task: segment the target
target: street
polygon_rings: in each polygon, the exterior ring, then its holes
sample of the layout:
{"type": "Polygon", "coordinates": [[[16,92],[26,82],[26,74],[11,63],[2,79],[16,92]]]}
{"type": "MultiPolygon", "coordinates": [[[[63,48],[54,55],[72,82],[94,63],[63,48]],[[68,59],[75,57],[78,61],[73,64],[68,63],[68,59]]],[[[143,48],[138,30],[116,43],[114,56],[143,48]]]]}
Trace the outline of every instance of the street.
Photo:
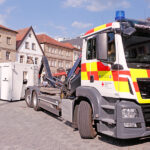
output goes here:
{"type": "Polygon", "coordinates": [[[31,108],[27,108],[25,101],[13,102],[0,101],[0,150],[103,150],[108,150],[106,149],[113,150],[123,149],[136,150],[150,150],[150,138],[148,138],[137,140],[118,140],[105,136],[99,135],[94,139],[89,140],[81,139],[78,131],[74,131],[70,123],[63,120],[43,110],[38,112],[35,111],[31,108]]]}

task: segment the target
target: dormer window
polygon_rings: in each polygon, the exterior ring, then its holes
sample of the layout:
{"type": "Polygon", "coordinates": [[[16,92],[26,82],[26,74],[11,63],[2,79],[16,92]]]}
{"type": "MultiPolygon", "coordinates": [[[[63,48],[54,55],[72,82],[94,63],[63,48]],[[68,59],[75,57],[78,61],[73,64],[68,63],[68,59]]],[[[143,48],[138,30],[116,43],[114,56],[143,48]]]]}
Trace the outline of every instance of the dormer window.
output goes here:
{"type": "Polygon", "coordinates": [[[31,37],[31,32],[29,35],[30,39],[31,37]]]}

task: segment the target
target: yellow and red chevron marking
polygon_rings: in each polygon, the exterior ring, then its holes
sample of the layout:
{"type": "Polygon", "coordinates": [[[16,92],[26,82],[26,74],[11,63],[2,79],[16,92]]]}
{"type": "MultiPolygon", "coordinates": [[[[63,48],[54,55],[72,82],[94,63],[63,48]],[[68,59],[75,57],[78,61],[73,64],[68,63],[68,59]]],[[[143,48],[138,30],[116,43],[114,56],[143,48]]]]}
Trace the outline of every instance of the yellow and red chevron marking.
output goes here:
{"type": "Polygon", "coordinates": [[[119,76],[122,75],[126,75],[131,77],[134,87],[137,97],[138,102],[141,103],[150,103],[150,99],[142,99],[137,82],[137,78],[150,78],[150,70],[142,69],[130,69],[130,71],[124,71],[126,70],[121,71],[117,71],[117,70],[112,71],[109,66],[105,65],[101,62],[94,62],[90,63],[83,63],[81,66],[81,80],[90,80],[90,76],[93,75],[95,81],[110,81],[114,82],[114,84],[116,91],[121,92],[130,92],[129,87],[128,78],[124,78],[119,76]]]}
{"type": "Polygon", "coordinates": [[[131,73],[128,71],[111,71],[110,67],[107,65],[105,65],[101,62],[93,62],[91,63],[85,63],[81,65],[81,79],[84,80],[90,80],[90,76],[92,75],[94,76],[94,80],[97,81],[109,81],[114,82],[114,84],[116,91],[121,92],[129,92],[129,90],[128,79],[120,77],[119,78],[119,74],[125,75],[129,75],[131,73]]]}
{"type": "Polygon", "coordinates": [[[109,24],[105,24],[92,29],[88,31],[83,35],[86,36],[93,33],[101,30],[112,26],[112,23],[107,23],[109,24]]]}
{"type": "Polygon", "coordinates": [[[131,77],[135,90],[137,97],[139,103],[150,103],[150,99],[142,99],[138,85],[137,80],[137,78],[150,78],[150,70],[142,69],[130,69],[131,77]]]}

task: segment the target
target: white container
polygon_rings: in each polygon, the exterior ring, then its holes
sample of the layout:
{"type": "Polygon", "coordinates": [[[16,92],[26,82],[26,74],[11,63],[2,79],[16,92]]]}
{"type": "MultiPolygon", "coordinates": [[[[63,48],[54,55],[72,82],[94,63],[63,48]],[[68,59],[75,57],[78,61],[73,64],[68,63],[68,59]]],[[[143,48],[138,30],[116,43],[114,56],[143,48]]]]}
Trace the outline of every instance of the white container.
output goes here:
{"type": "Polygon", "coordinates": [[[22,64],[15,62],[12,62],[8,63],[0,63],[0,98],[1,100],[14,101],[22,99],[24,99],[25,95],[25,89],[29,86],[38,85],[38,67],[34,65],[30,64],[22,64]]]}

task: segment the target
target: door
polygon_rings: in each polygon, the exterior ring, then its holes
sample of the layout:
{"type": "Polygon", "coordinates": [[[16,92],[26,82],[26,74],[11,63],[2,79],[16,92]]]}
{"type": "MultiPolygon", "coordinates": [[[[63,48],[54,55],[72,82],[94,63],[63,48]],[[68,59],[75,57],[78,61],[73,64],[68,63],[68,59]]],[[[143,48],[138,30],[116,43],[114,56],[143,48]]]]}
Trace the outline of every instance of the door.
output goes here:
{"type": "Polygon", "coordinates": [[[115,72],[112,68],[112,66],[116,61],[116,53],[115,38],[115,34],[112,32],[108,32],[107,35],[107,60],[103,61],[104,60],[97,60],[97,54],[96,56],[99,47],[98,45],[99,40],[103,40],[99,38],[98,39],[98,34],[88,38],[86,44],[86,49],[84,49],[83,54],[84,52],[86,56],[87,57],[83,59],[82,64],[82,70],[81,77],[83,85],[93,87],[97,89],[101,94],[103,96],[107,96],[114,97],[114,96],[116,93],[116,88],[118,85],[118,78],[115,78],[116,70],[115,72]]]}

